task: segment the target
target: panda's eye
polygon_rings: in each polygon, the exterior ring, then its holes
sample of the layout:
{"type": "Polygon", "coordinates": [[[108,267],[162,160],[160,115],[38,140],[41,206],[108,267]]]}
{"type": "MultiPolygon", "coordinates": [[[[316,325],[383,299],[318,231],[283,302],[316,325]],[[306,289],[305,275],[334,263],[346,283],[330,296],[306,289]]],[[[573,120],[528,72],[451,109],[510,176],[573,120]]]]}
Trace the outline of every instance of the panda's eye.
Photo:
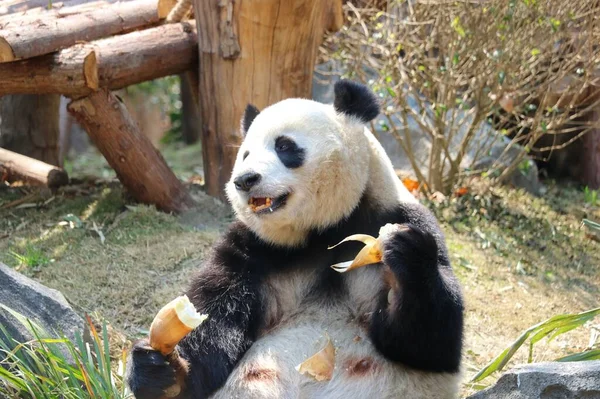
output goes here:
{"type": "Polygon", "coordinates": [[[303,163],[305,158],[305,150],[297,145],[293,140],[289,138],[284,136],[279,136],[275,141],[275,150],[279,159],[280,159],[284,166],[288,168],[296,168],[301,167],[303,163]]]}
{"type": "Polygon", "coordinates": [[[249,153],[249,151],[246,151],[243,155],[243,160],[244,160],[248,157],[249,153]]]}
{"type": "Polygon", "coordinates": [[[275,148],[277,152],[284,152],[292,150],[297,147],[294,141],[286,137],[278,137],[276,140],[275,144],[275,148]]]}

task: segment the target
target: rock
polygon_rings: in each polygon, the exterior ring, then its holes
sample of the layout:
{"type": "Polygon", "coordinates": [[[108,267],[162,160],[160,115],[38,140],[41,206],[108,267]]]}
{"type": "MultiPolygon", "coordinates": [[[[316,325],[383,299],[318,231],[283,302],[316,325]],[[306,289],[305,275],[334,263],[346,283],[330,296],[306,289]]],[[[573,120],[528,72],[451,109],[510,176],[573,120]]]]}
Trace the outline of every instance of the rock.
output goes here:
{"type": "MultiPolygon", "coordinates": [[[[58,291],[47,287],[17,272],[4,264],[0,263],[0,303],[5,306],[36,322],[50,334],[57,336],[61,333],[70,339],[74,339],[77,330],[85,337],[89,332],[83,319],[75,313],[62,294],[58,291]]],[[[24,342],[33,338],[25,326],[4,309],[0,308],[0,323],[7,331],[10,336],[20,342],[24,342]]],[[[0,330],[0,338],[6,342],[15,342],[7,340],[0,330]]],[[[0,354],[0,359],[4,358],[0,354]]]]}
{"type": "Polygon", "coordinates": [[[467,399],[490,399],[494,398],[513,399],[600,399],[600,360],[596,361],[564,362],[533,363],[514,368],[503,375],[494,386],[471,396],[467,399]]]}

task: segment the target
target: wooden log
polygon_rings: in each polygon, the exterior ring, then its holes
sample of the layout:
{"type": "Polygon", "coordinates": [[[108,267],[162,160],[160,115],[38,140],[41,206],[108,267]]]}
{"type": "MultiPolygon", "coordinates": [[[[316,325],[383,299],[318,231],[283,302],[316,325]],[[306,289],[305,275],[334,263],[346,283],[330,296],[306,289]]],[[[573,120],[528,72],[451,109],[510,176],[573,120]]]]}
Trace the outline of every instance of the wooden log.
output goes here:
{"type": "Polygon", "coordinates": [[[229,178],[241,138],[238,131],[240,118],[247,104],[252,103],[261,108],[288,97],[311,97],[312,77],[318,49],[327,30],[335,30],[341,26],[342,16],[341,0],[326,1],[314,0],[280,0],[244,1],[222,0],[218,1],[194,0],[195,14],[199,37],[200,103],[201,110],[203,155],[206,189],[209,194],[224,199],[224,186],[229,178]]]}
{"type": "Polygon", "coordinates": [[[159,22],[156,0],[138,0],[130,2],[118,3],[77,14],[62,16],[57,13],[48,14],[43,12],[36,18],[24,18],[20,21],[18,16],[13,16],[10,22],[4,24],[0,32],[0,62],[6,62],[39,56],[72,46],[78,42],[90,41],[150,26],[159,22]]]}
{"type": "Polygon", "coordinates": [[[88,95],[100,87],[105,87],[115,90],[134,84],[162,77],[181,73],[194,67],[197,63],[198,52],[196,30],[193,21],[166,25],[100,40],[91,43],[78,45],[62,50],[57,53],[11,63],[0,64],[0,95],[20,93],[32,94],[58,93],[73,98],[78,98],[88,95]]]}
{"type": "Polygon", "coordinates": [[[117,2],[132,1],[130,0],[74,0],[54,1],[50,2],[47,0],[2,0],[0,10],[0,25],[2,24],[3,20],[7,15],[14,14],[18,14],[19,16],[32,15],[43,13],[51,13],[56,11],[60,11],[78,8],[81,6],[81,10],[87,7],[97,7],[117,2]]]}
{"type": "Polygon", "coordinates": [[[158,150],[151,143],[146,136],[141,133],[127,111],[123,103],[114,95],[104,88],[86,97],[73,101],[68,105],[68,109],[86,130],[91,139],[116,173],[121,182],[136,200],[146,204],[154,204],[158,209],[168,212],[181,212],[192,206],[193,202],[187,191],[168,166],[158,150]]]}
{"type": "Polygon", "coordinates": [[[0,174],[3,180],[12,181],[22,179],[28,182],[47,186],[52,189],[68,184],[69,180],[67,172],[60,168],[26,156],[1,148],[0,149],[0,174]]]}

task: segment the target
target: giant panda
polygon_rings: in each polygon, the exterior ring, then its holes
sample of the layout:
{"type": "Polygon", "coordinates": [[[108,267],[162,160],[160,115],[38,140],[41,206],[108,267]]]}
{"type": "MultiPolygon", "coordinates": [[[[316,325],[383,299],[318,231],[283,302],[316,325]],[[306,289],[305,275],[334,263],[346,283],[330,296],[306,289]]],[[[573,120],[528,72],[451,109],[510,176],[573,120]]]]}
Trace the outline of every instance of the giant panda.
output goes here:
{"type": "Polygon", "coordinates": [[[396,176],[389,157],[365,125],[380,113],[377,98],[367,87],[344,79],[334,86],[334,104],[327,105],[304,99],[287,99],[260,110],[249,104],[240,124],[244,136],[226,192],[237,218],[202,265],[186,293],[193,304],[210,318],[181,341],[177,348],[178,357],[167,358],[149,348],[147,339],[139,341],[131,348],[126,379],[136,399],[158,398],[177,381],[183,382],[178,398],[284,398],[383,398],[432,399],[457,397],[463,332],[463,303],[460,285],[453,273],[443,234],[434,216],[409,193],[396,176]],[[382,225],[393,225],[383,237],[383,262],[338,274],[330,265],[353,259],[363,244],[350,242],[328,249],[350,235],[360,233],[377,237],[382,225]],[[296,370],[297,366],[324,346],[328,339],[335,347],[335,366],[331,380],[319,381],[296,370]]]}

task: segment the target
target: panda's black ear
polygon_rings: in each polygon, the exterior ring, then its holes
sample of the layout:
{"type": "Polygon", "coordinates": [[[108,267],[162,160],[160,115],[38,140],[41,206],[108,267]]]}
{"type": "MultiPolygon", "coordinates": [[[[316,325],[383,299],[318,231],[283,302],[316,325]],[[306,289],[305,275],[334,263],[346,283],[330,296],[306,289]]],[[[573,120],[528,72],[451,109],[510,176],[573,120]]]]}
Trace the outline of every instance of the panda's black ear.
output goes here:
{"type": "Polygon", "coordinates": [[[241,122],[241,132],[244,137],[249,129],[253,121],[260,112],[260,110],[255,106],[251,104],[248,104],[244,112],[241,122]]]}
{"type": "Polygon", "coordinates": [[[334,86],[334,108],[337,112],[358,118],[362,122],[366,123],[376,118],[380,111],[379,101],[373,92],[369,88],[362,84],[347,80],[339,80],[334,86]]]}

